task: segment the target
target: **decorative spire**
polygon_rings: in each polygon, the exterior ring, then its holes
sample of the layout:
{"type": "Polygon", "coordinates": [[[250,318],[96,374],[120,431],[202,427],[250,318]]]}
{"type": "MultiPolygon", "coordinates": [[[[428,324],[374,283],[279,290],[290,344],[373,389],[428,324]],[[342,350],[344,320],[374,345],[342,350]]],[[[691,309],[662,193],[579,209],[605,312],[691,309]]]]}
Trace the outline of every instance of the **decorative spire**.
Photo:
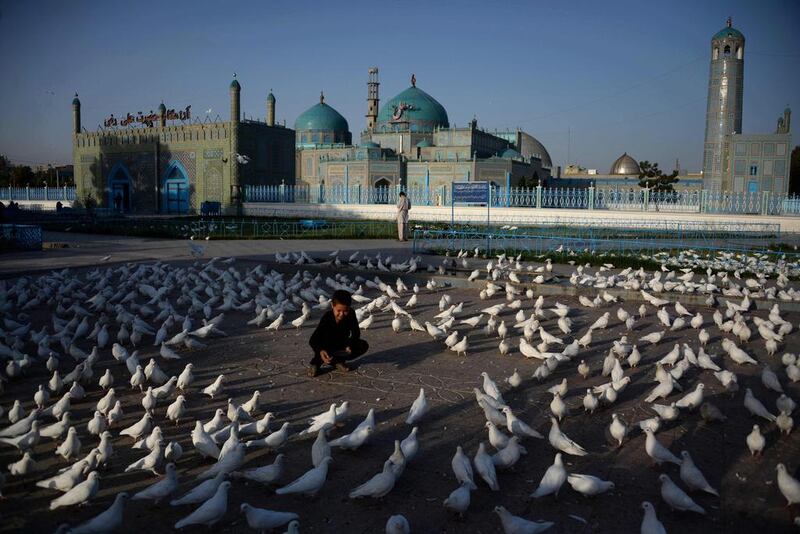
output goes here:
{"type": "Polygon", "coordinates": [[[414,88],[416,85],[416,79],[414,74],[412,72],[411,79],[411,83],[414,88]]]}
{"type": "Polygon", "coordinates": [[[324,94],[322,90],[320,93],[320,104],[324,104],[324,94]]]}
{"type": "Polygon", "coordinates": [[[729,16],[727,19],[726,23],[728,28],[732,27],[732,18],[729,16]]]}

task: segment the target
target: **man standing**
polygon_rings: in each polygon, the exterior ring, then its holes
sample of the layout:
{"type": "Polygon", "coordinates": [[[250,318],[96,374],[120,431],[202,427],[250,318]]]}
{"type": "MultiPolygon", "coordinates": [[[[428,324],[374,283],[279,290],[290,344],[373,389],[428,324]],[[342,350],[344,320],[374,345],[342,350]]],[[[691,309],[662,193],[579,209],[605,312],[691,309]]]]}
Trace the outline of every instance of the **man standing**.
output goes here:
{"type": "Polygon", "coordinates": [[[397,213],[398,237],[400,241],[407,241],[407,230],[409,211],[411,209],[411,205],[410,201],[404,192],[401,191],[398,196],[397,213]]]}

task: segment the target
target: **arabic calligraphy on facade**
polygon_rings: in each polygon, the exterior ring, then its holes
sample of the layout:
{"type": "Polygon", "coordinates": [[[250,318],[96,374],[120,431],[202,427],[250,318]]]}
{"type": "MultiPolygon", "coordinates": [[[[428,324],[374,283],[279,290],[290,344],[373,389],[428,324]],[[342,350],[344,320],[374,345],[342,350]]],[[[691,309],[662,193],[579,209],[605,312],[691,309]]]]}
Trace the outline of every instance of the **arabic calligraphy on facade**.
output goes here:
{"type": "MultiPolygon", "coordinates": [[[[160,118],[159,114],[151,111],[147,116],[140,111],[136,114],[127,113],[125,117],[121,119],[116,117],[112,114],[104,120],[104,127],[127,126],[133,124],[141,124],[152,128],[160,118]]],[[[176,111],[175,109],[166,110],[166,120],[176,120],[185,121],[191,119],[191,104],[184,109],[176,111]]]]}

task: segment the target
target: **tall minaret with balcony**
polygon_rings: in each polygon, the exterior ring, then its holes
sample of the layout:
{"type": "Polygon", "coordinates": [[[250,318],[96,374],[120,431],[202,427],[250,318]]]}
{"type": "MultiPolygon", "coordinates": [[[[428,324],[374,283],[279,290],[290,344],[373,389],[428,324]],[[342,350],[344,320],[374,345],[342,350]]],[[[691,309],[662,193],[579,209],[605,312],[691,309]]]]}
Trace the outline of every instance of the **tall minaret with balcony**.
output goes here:
{"type": "Polygon", "coordinates": [[[728,174],[728,169],[724,168],[727,164],[728,145],[727,136],[734,133],[742,133],[742,109],[743,87],[744,53],[745,37],[741,32],[732,27],[732,20],[728,18],[726,26],[711,38],[711,57],[707,103],[703,168],[703,180],[705,189],[722,190],[730,189],[730,184],[725,183],[724,177],[728,174]]]}
{"type": "Polygon", "coordinates": [[[379,92],[378,69],[376,66],[368,69],[368,98],[367,96],[368,112],[366,115],[366,125],[367,131],[372,132],[376,123],[379,110],[379,92]]]}

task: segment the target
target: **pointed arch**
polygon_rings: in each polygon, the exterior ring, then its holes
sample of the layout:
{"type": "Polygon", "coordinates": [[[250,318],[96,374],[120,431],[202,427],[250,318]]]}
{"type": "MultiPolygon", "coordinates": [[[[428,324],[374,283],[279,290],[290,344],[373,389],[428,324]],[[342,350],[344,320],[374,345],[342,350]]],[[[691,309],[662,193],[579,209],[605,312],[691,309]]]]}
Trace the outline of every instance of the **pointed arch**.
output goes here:
{"type": "Polygon", "coordinates": [[[125,164],[121,162],[117,162],[111,169],[108,175],[106,191],[108,197],[108,201],[107,205],[116,211],[122,212],[126,212],[130,211],[130,204],[133,187],[133,180],[130,173],[125,164]]]}
{"type": "Polygon", "coordinates": [[[183,164],[179,161],[173,159],[167,167],[162,175],[161,184],[161,201],[162,199],[161,211],[168,213],[176,213],[180,214],[189,212],[189,200],[190,196],[189,185],[189,176],[183,164]]]}

